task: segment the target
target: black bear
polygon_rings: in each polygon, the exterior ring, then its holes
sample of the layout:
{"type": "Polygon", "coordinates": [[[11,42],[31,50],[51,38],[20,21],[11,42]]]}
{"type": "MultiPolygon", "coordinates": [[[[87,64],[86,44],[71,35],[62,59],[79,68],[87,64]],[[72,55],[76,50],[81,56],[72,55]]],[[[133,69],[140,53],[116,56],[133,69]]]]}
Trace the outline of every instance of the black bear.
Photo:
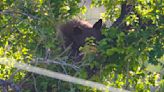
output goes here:
{"type": "Polygon", "coordinates": [[[79,49],[81,45],[82,47],[85,43],[85,39],[88,37],[93,37],[97,40],[95,41],[98,41],[102,39],[101,28],[102,30],[102,19],[100,19],[93,25],[91,24],[86,21],[80,20],[74,20],[67,22],[64,24],[60,26],[60,30],[62,34],[63,35],[65,48],[69,46],[71,46],[71,55],[74,56],[76,55],[76,57],[79,53],[79,49]]]}

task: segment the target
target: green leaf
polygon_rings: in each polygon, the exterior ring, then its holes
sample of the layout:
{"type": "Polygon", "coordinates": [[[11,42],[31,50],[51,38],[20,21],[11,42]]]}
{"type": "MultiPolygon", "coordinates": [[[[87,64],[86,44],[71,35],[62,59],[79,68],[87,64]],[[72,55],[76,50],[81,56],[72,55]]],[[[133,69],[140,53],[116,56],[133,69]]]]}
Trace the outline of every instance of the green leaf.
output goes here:
{"type": "Polygon", "coordinates": [[[160,72],[162,68],[162,66],[160,64],[156,65],[148,64],[148,66],[146,66],[146,67],[148,71],[153,73],[154,72],[160,72]]]}

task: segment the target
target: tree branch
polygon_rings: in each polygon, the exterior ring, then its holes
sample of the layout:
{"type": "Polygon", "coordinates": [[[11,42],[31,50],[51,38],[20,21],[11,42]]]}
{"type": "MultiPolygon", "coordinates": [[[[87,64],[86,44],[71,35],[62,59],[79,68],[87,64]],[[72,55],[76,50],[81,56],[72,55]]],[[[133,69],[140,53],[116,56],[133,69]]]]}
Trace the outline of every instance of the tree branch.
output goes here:
{"type": "Polygon", "coordinates": [[[80,84],[81,85],[90,87],[95,89],[96,88],[98,90],[104,91],[119,92],[131,92],[123,89],[121,89],[112,87],[104,85],[105,84],[102,84],[95,82],[90,81],[78,78],[68,75],[67,75],[60,73],[56,72],[41,68],[33,66],[23,63],[19,63],[15,60],[14,59],[0,58],[0,64],[7,65],[7,66],[11,66],[11,65],[16,68],[30,72],[31,72],[42,75],[53,78],[68,82],[76,84],[80,84]]]}
{"type": "Polygon", "coordinates": [[[122,3],[121,6],[121,13],[119,17],[120,18],[116,18],[118,19],[113,23],[111,27],[116,27],[120,25],[122,25],[120,24],[124,21],[123,20],[126,16],[127,15],[130,13],[133,8],[132,5],[127,5],[127,1],[126,1],[122,3]]]}

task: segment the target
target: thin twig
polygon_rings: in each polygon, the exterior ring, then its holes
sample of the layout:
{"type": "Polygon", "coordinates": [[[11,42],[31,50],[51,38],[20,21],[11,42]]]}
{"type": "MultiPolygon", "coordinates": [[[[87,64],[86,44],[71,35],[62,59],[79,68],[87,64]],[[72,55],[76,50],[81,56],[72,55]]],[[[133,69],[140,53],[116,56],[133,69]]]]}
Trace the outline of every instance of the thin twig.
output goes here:
{"type": "Polygon", "coordinates": [[[35,79],[34,74],[32,74],[33,81],[34,85],[35,92],[38,92],[36,81],[36,77],[35,79]]]}
{"type": "MultiPolygon", "coordinates": [[[[50,64],[56,64],[70,67],[74,69],[74,70],[78,70],[79,68],[80,67],[70,64],[69,64],[63,61],[58,62],[58,61],[48,59],[46,62],[50,64]]],[[[37,58],[37,59],[33,59],[30,63],[35,63],[36,60],[39,62],[37,63],[45,63],[44,59],[42,58],[37,58]]]]}

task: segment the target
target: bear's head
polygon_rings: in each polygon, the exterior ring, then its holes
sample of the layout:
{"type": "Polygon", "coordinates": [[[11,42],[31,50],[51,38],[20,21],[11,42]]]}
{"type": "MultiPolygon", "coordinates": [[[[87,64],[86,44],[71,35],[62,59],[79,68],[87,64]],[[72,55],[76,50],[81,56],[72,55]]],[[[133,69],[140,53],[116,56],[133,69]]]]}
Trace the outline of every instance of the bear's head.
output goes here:
{"type": "Polygon", "coordinates": [[[71,54],[72,56],[77,55],[78,55],[80,46],[83,46],[85,43],[85,39],[88,37],[93,37],[97,40],[95,41],[98,41],[102,39],[101,28],[102,30],[102,19],[100,19],[93,25],[91,24],[86,21],[78,20],[74,20],[67,22],[66,23],[66,24],[61,25],[60,30],[62,32],[64,40],[64,48],[66,48],[70,46],[71,46],[71,54]]]}
{"type": "Polygon", "coordinates": [[[90,28],[86,28],[82,26],[77,26],[73,28],[73,34],[75,35],[72,36],[73,46],[74,47],[78,49],[79,47],[85,44],[85,39],[88,37],[93,37],[97,40],[95,41],[98,41],[102,39],[101,28],[102,30],[102,19],[100,19],[93,25],[94,26],[90,28]]]}

